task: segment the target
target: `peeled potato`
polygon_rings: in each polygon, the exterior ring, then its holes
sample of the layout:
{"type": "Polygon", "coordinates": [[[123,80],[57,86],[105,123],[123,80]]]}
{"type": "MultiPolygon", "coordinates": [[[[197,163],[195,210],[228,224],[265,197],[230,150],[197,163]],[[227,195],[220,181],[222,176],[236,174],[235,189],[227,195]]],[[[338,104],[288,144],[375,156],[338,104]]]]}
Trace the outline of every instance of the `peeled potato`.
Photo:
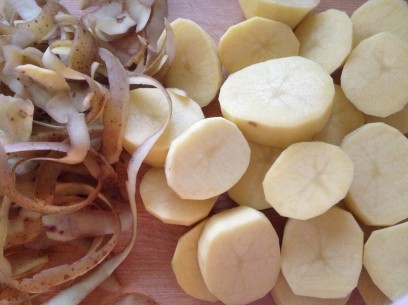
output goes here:
{"type": "Polygon", "coordinates": [[[206,199],[217,196],[226,191],[231,187],[241,178],[248,166],[250,158],[250,149],[248,143],[236,125],[221,117],[215,117],[202,120],[196,123],[172,142],[166,159],[165,170],[168,184],[182,199],[194,199],[199,200],[206,199]]]}
{"type": "MultiPolygon", "coordinates": [[[[131,154],[150,136],[156,132],[163,126],[168,114],[168,104],[166,99],[159,89],[153,88],[141,88],[130,91],[131,98],[128,104],[128,115],[123,144],[124,148],[131,154]]],[[[163,167],[171,142],[196,122],[205,118],[199,105],[188,97],[180,95],[175,90],[167,89],[172,101],[173,109],[170,121],[166,129],[152,148],[144,161],[151,166],[163,167]]]]}
{"type": "Polygon", "coordinates": [[[314,136],[313,140],[325,142],[336,145],[340,145],[344,137],[352,131],[364,125],[365,121],[364,115],[346,98],[343,91],[339,85],[335,85],[335,95],[333,105],[333,109],[331,113],[330,117],[327,123],[319,133],[314,136]]]}
{"type": "Polygon", "coordinates": [[[365,115],[365,119],[366,123],[382,122],[393,127],[397,129],[402,133],[404,134],[408,133],[408,105],[407,104],[402,110],[384,118],[377,117],[373,116],[365,115]]]}
{"type": "Polygon", "coordinates": [[[281,22],[286,24],[293,28],[310,12],[318,6],[321,0],[305,0],[301,1],[295,0],[239,0],[240,5],[243,11],[246,18],[248,19],[252,17],[257,16],[263,17],[281,22]]]}
{"type": "Polygon", "coordinates": [[[165,223],[189,226],[208,216],[217,199],[217,197],[204,200],[188,200],[182,199],[168,186],[165,174],[163,168],[151,168],[144,175],[140,185],[140,193],[145,207],[147,211],[165,223]]]}
{"type": "Polygon", "coordinates": [[[253,143],[249,143],[251,151],[251,156],[249,165],[245,173],[237,183],[227,191],[230,198],[240,205],[248,206],[258,210],[266,209],[272,206],[266,201],[262,186],[262,182],[267,172],[273,163],[278,157],[283,150],[253,143]]]}
{"type": "Polygon", "coordinates": [[[229,76],[222,86],[220,91],[219,100],[223,116],[234,122],[242,131],[249,141],[265,145],[277,147],[285,147],[296,142],[310,140],[325,124],[329,118],[332,107],[334,92],[333,80],[322,66],[310,60],[295,56],[270,60],[247,67],[229,76]]]}
{"type": "Polygon", "coordinates": [[[282,272],[293,292],[298,295],[322,298],[344,298],[356,287],[362,266],[363,246],[363,233],[358,224],[351,213],[337,207],[333,208],[321,215],[305,221],[293,219],[289,219],[285,226],[282,245],[282,272]]]}
{"type": "Polygon", "coordinates": [[[196,225],[196,226],[179,238],[171,263],[172,268],[178,283],[183,290],[188,294],[198,299],[210,302],[216,302],[218,299],[208,290],[201,273],[198,260],[198,245],[199,239],[208,220],[205,220],[196,225]]]}
{"type": "Polygon", "coordinates": [[[172,87],[184,90],[194,100],[202,107],[210,103],[215,97],[220,87],[222,80],[222,74],[221,67],[216,46],[211,37],[197,24],[191,20],[179,18],[172,22],[171,26],[175,36],[176,46],[175,58],[166,74],[164,81],[166,87],[172,87]]]}
{"type": "Polygon", "coordinates": [[[300,43],[299,55],[317,62],[321,64],[330,74],[340,67],[344,62],[352,49],[353,41],[353,29],[351,20],[345,12],[334,9],[330,9],[321,13],[315,15],[311,15],[307,17],[300,23],[296,29],[295,34],[300,43]]]}
{"type": "Polygon", "coordinates": [[[396,36],[388,32],[383,32],[370,37],[364,40],[352,51],[345,64],[341,76],[341,84],[345,94],[350,101],[361,111],[366,114],[381,117],[386,117],[402,110],[408,102],[408,59],[408,44],[396,36]]]}
{"type": "Polygon", "coordinates": [[[366,305],[391,305],[392,301],[386,296],[381,291],[374,283],[364,267],[363,267],[358,283],[358,290],[364,301],[366,305]]]}
{"type": "Polygon", "coordinates": [[[247,304],[265,296],[274,286],[280,270],[280,253],[278,237],[272,225],[265,215],[251,208],[242,206],[224,211],[211,217],[208,221],[200,237],[198,248],[198,258],[200,269],[206,285],[212,294],[225,304],[230,305],[239,305],[247,304]]]}
{"type": "Polygon", "coordinates": [[[228,72],[232,73],[253,64],[271,59],[298,55],[299,49],[299,43],[291,28],[285,24],[275,21],[260,17],[252,17],[252,18],[232,26],[228,29],[220,39],[219,48],[219,54],[221,62],[228,72]]]}
{"type": "Polygon", "coordinates": [[[283,151],[268,171],[263,181],[263,187],[266,199],[270,204],[280,215],[297,219],[308,219],[322,214],[345,197],[353,180],[353,165],[350,157],[337,146],[321,142],[302,142],[293,144],[283,151]]]}
{"type": "Polygon", "coordinates": [[[375,231],[371,235],[364,247],[364,258],[363,263],[368,273],[375,284],[385,295],[393,301],[397,300],[408,294],[408,275],[407,271],[408,267],[408,222],[375,231]]]}
{"type": "Polygon", "coordinates": [[[344,138],[341,147],[352,159],[354,166],[354,177],[349,191],[345,199],[346,207],[365,224],[375,226],[384,226],[396,224],[408,217],[408,139],[396,129],[383,123],[372,123],[364,125],[344,138]]]}
{"type": "Polygon", "coordinates": [[[371,0],[366,2],[353,12],[351,19],[353,23],[355,44],[357,44],[364,39],[384,31],[391,32],[407,42],[408,42],[408,5],[406,1],[402,0],[371,0]]]}

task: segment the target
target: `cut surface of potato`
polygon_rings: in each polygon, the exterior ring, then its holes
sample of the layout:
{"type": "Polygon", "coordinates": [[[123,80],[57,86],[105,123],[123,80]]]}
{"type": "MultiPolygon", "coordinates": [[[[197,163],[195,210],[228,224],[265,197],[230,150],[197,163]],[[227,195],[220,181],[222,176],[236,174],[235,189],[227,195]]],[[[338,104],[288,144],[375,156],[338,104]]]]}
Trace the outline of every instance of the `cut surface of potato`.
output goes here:
{"type": "Polygon", "coordinates": [[[249,142],[249,144],[251,151],[250,163],[245,173],[237,183],[227,191],[230,198],[240,205],[248,206],[258,210],[266,209],[272,206],[266,201],[262,185],[262,182],[267,172],[282,151],[281,149],[275,148],[249,142]]]}
{"type": "Polygon", "coordinates": [[[217,196],[226,191],[234,185],[241,178],[248,166],[250,158],[250,149],[248,143],[243,135],[236,125],[225,119],[220,117],[206,118],[196,123],[172,142],[166,159],[165,170],[168,184],[181,198],[188,199],[206,199],[217,196]]]}
{"type": "Polygon", "coordinates": [[[341,76],[341,85],[347,98],[360,110],[366,114],[381,117],[386,117],[403,109],[408,102],[408,61],[406,60],[408,56],[408,44],[394,35],[388,32],[383,32],[370,37],[364,40],[352,51],[345,64],[341,76]]]}
{"type": "Polygon", "coordinates": [[[319,132],[312,140],[325,142],[336,145],[340,145],[344,137],[352,131],[364,125],[365,121],[364,115],[346,98],[343,91],[339,85],[335,85],[335,95],[333,105],[333,109],[331,113],[330,117],[326,125],[319,132]]]}
{"type": "Polygon", "coordinates": [[[325,213],[312,219],[304,220],[289,219],[285,226],[282,245],[282,272],[289,285],[295,294],[321,298],[344,298],[356,287],[362,267],[363,245],[363,233],[358,224],[351,213],[337,207],[334,207],[325,213]]]}
{"type": "Polygon", "coordinates": [[[408,133],[408,105],[407,104],[402,110],[384,118],[377,117],[373,116],[365,115],[365,122],[367,123],[382,122],[393,127],[397,129],[402,133],[404,134],[408,133]]]}
{"type": "Polygon", "coordinates": [[[230,75],[221,87],[219,98],[222,114],[228,119],[237,124],[249,141],[265,145],[277,147],[285,147],[296,142],[310,140],[324,125],[327,121],[331,112],[334,94],[334,87],[333,80],[324,68],[315,62],[298,56],[270,60],[247,67],[230,75]]]}
{"type": "Polygon", "coordinates": [[[322,214],[345,197],[353,179],[353,165],[350,157],[337,146],[322,142],[302,142],[293,144],[283,151],[268,171],[263,181],[263,188],[266,199],[270,204],[280,215],[297,219],[308,219],[322,214]]]}
{"type": "Polygon", "coordinates": [[[371,123],[365,125],[354,131],[345,137],[341,145],[342,149],[351,157],[354,165],[354,176],[352,184],[345,199],[346,207],[365,224],[375,226],[384,226],[396,224],[408,217],[408,141],[406,137],[396,129],[383,123],[371,123]]]}
{"type": "MultiPolygon", "coordinates": [[[[133,153],[145,140],[159,130],[164,124],[168,114],[168,104],[166,99],[159,89],[153,88],[141,88],[130,91],[131,97],[128,106],[128,115],[124,138],[123,146],[129,153],[133,153]]],[[[169,147],[172,141],[195,123],[200,120],[204,119],[204,115],[199,105],[191,99],[185,96],[180,95],[172,89],[167,89],[172,101],[172,115],[169,124],[161,136],[155,144],[144,161],[151,166],[163,167],[169,147]]]]}
{"type": "Polygon", "coordinates": [[[231,26],[220,39],[219,48],[219,54],[221,62],[228,72],[232,73],[253,64],[271,59],[298,55],[299,49],[299,43],[291,28],[283,23],[260,17],[254,17],[235,25],[231,26]]]}
{"type": "Polygon", "coordinates": [[[199,266],[208,289],[220,300],[227,305],[237,305],[250,303],[266,295],[274,286],[280,270],[280,253],[278,237],[272,225],[265,215],[258,211],[248,207],[241,206],[224,211],[211,217],[208,221],[199,240],[198,251],[199,266]]]}
{"type": "Polygon", "coordinates": [[[370,276],[367,272],[365,268],[363,268],[358,282],[358,290],[364,301],[366,305],[391,305],[392,301],[375,285],[370,276]]]}
{"type": "Polygon", "coordinates": [[[191,20],[179,18],[172,22],[171,26],[175,36],[176,46],[175,58],[166,74],[164,81],[166,87],[178,88],[183,90],[202,107],[210,103],[215,97],[221,85],[222,79],[222,75],[221,66],[216,45],[210,36],[197,24],[191,20]]]}
{"type": "Polygon", "coordinates": [[[344,298],[330,299],[326,299],[303,296],[294,294],[281,272],[278,277],[277,281],[271,292],[272,297],[274,301],[275,305],[345,305],[349,299],[350,295],[344,298]]]}
{"type": "Polygon", "coordinates": [[[352,49],[353,43],[353,30],[351,20],[345,12],[334,9],[330,9],[321,13],[315,15],[311,15],[305,18],[298,26],[294,32],[300,43],[299,55],[317,62],[321,64],[330,74],[342,65],[352,49]]]}
{"type": "Polygon", "coordinates": [[[364,247],[364,256],[363,263],[368,273],[375,284],[385,295],[393,301],[397,300],[408,294],[408,221],[394,226],[378,230],[372,233],[364,247]]]}
{"type": "Polygon", "coordinates": [[[320,0],[247,0],[239,0],[240,5],[243,11],[246,18],[248,19],[252,17],[257,16],[263,17],[281,22],[286,24],[293,28],[310,12],[318,6],[320,2],[320,0]]]}
{"type": "Polygon", "coordinates": [[[168,186],[165,174],[163,168],[150,168],[145,174],[142,179],[140,186],[140,193],[145,207],[148,212],[158,218],[165,223],[181,225],[191,225],[208,216],[217,199],[217,197],[204,200],[188,200],[182,199],[168,186]]]}
{"type": "Polygon", "coordinates": [[[198,259],[198,242],[207,221],[206,219],[198,224],[189,231],[179,238],[171,263],[172,268],[178,283],[183,290],[188,294],[198,299],[211,302],[216,302],[217,298],[213,295],[211,293],[206,286],[200,270],[198,259]]]}
{"type": "Polygon", "coordinates": [[[408,5],[406,1],[402,0],[371,0],[366,2],[353,12],[351,19],[353,23],[355,44],[357,44],[364,39],[379,33],[387,31],[391,32],[407,42],[408,42],[408,5]]]}

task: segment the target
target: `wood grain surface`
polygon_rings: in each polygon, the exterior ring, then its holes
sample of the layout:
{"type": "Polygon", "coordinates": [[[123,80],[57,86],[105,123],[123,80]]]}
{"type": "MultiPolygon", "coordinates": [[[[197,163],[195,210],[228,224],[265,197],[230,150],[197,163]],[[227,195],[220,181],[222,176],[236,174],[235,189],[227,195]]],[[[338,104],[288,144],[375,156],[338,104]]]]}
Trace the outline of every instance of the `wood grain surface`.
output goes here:
{"type": "MultiPolygon", "coordinates": [[[[124,285],[131,282],[137,284],[141,291],[151,296],[161,305],[202,305],[210,303],[199,301],[188,296],[178,287],[170,265],[172,257],[178,238],[190,228],[186,227],[164,224],[147,213],[144,208],[139,197],[138,204],[138,231],[137,242],[131,254],[119,268],[116,273],[119,282],[124,285]]],[[[238,0],[169,0],[169,21],[180,17],[192,19],[204,28],[217,43],[219,39],[229,26],[244,20],[244,17],[239,6],[238,0]]],[[[355,8],[362,4],[364,0],[322,0],[316,12],[323,11],[330,8],[334,8],[346,11],[350,16],[355,8]]],[[[277,215],[271,208],[264,212],[271,220],[281,237],[285,220],[277,215]]],[[[97,304],[107,295],[106,291],[98,289],[84,301],[84,304],[97,304]]],[[[216,101],[215,101],[204,109],[207,116],[221,115],[216,101]]],[[[222,196],[213,212],[234,205],[226,196],[222,196]]],[[[357,291],[354,291],[347,305],[360,305],[364,304],[357,291]]],[[[254,305],[274,305],[270,293],[263,298],[251,304],[254,305]]],[[[76,0],[66,0],[65,3],[75,3],[76,0]]]]}

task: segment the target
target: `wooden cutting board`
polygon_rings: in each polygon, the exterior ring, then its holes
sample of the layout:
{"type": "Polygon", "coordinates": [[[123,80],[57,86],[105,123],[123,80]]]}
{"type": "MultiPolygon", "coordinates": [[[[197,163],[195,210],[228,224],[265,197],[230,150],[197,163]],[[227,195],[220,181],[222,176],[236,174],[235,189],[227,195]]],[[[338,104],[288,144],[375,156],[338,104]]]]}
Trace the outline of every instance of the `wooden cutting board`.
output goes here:
{"type": "MultiPolygon", "coordinates": [[[[189,228],[185,227],[164,224],[147,213],[144,209],[139,197],[138,216],[138,229],[137,242],[131,254],[119,268],[116,273],[119,282],[124,285],[132,282],[137,284],[141,291],[149,295],[162,305],[197,305],[210,303],[197,301],[185,294],[178,286],[172,272],[170,264],[177,240],[189,228]]],[[[169,20],[171,21],[177,18],[188,18],[193,20],[203,27],[217,43],[219,39],[229,26],[245,20],[239,6],[238,0],[168,0],[169,12],[169,20]]],[[[317,12],[332,8],[343,10],[350,14],[365,0],[322,0],[317,12]]],[[[270,208],[265,212],[277,229],[278,233],[281,237],[285,219],[281,218],[270,208]]],[[[85,300],[84,304],[97,304],[108,294],[99,288],[85,300]]],[[[207,116],[221,115],[216,100],[204,109],[207,116]]],[[[347,305],[360,305],[364,304],[357,291],[354,291],[347,305]]],[[[217,205],[216,209],[221,209],[233,205],[226,196],[222,196],[217,205]]],[[[253,303],[255,305],[274,305],[273,300],[269,294],[263,298],[253,303]]],[[[75,0],[65,0],[66,3],[75,3],[75,0]]]]}

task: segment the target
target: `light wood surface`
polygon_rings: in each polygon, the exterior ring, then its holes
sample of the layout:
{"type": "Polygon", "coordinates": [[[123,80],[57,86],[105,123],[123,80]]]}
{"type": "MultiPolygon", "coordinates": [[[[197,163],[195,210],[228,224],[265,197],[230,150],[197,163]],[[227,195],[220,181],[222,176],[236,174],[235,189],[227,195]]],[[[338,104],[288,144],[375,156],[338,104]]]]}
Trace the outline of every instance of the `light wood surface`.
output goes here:
{"type": "MultiPolygon", "coordinates": [[[[138,215],[138,231],[137,242],[131,254],[119,268],[116,273],[118,280],[123,284],[134,282],[139,286],[140,290],[154,298],[160,305],[197,305],[209,303],[196,300],[188,296],[178,287],[170,265],[171,260],[178,238],[189,229],[185,227],[164,224],[147,213],[144,209],[139,198],[138,215]]],[[[206,30],[217,43],[220,37],[228,27],[244,19],[237,0],[169,0],[169,21],[180,17],[194,20],[206,30]]],[[[322,0],[316,12],[332,8],[343,10],[351,15],[352,11],[364,2],[363,0],[322,0]]],[[[285,220],[277,215],[273,210],[265,210],[281,237],[285,220]]],[[[85,304],[98,304],[108,293],[99,289],[86,299],[85,304]]],[[[204,109],[208,116],[221,115],[216,100],[204,109]]],[[[364,304],[357,291],[354,291],[347,305],[360,305],[364,304]]],[[[221,209],[234,204],[224,195],[219,201],[215,209],[221,209]]],[[[273,300],[269,294],[262,299],[251,304],[255,305],[273,305],[273,300]]],[[[64,0],[68,3],[75,3],[75,0],[64,0]]]]}

